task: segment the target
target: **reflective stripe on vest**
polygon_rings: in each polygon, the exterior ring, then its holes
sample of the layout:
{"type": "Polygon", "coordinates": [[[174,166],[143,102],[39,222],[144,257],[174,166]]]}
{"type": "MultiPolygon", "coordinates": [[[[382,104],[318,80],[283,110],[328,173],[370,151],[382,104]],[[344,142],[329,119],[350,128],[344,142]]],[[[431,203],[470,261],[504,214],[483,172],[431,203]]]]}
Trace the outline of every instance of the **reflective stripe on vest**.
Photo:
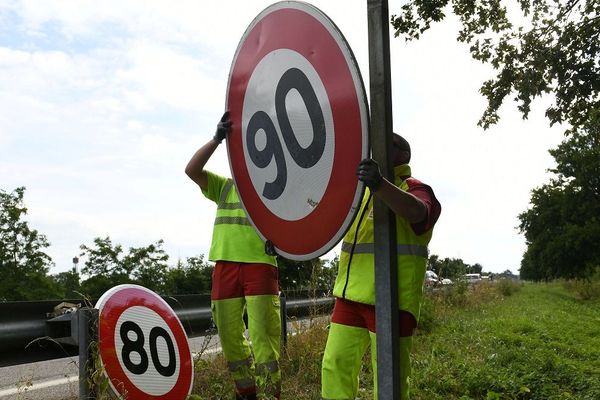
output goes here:
{"type": "Polygon", "coordinates": [[[219,209],[225,202],[226,198],[230,191],[233,185],[233,181],[229,180],[228,180],[223,189],[221,195],[219,199],[218,205],[219,209]]]}
{"type": "MultiPolygon", "coordinates": [[[[397,255],[411,255],[415,256],[428,257],[428,247],[426,246],[415,244],[397,244],[397,255]]],[[[357,243],[354,248],[353,253],[356,254],[365,254],[369,253],[374,254],[375,247],[374,243],[357,243]]],[[[350,253],[352,250],[352,244],[347,242],[343,242],[341,250],[350,253]]]]}
{"type": "Polygon", "coordinates": [[[217,208],[222,209],[242,209],[242,206],[240,202],[236,202],[238,203],[223,203],[217,208]]]}
{"type": "Polygon", "coordinates": [[[214,224],[216,225],[223,224],[247,225],[251,225],[248,219],[244,217],[217,217],[216,216],[214,224]]]}
{"type": "MultiPolygon", "coordinates": [[[[372,202],[369,198],[370,192],[367,188],[361,204],[369,218],[355,220],[344,238],[338,266],[338,272],[334,286],[334,296],[365,304],[374,305],[376,296],[374,240],[374,222],[372,218],[372,202]]],[[[428,254],[428,246],[432,233],[432,228],[419,236],[415,233],[410,223],[403,218],[396,216],[396,244],[392,244],[397,252],[398,288],[398,307],[411,313],[418,321],[428,254]]],[[[394,183],[403,191],[409,191],[409,186],[404,177],[410,176],[410,167],[403,165],[394,168],[394,183]]]]}
{"type": "MultiPolygon", "coordinates": [[[[220,196],[218,204],[218,210],[234,210],[238,209],[243,210],[241,202],[230,203],[226,203],[226,199],[230,191],[233,186],[233,183],[230,179],[225,185],[220,196]]],[[[214,225],[226,224],[237,225],[251,225],[251,224],[247,217],[233,216],[217,216],[215,219],[214,225]]]]}
{"type": "Polygon", "coordinates": [[[233,186],[233,183],[230,179],[225,185],[220,196],[218,204],[218,209],[242,209],[242,205],[239,201],[235,203],[226,203],[226,198],[230,191],[233,186]]]}

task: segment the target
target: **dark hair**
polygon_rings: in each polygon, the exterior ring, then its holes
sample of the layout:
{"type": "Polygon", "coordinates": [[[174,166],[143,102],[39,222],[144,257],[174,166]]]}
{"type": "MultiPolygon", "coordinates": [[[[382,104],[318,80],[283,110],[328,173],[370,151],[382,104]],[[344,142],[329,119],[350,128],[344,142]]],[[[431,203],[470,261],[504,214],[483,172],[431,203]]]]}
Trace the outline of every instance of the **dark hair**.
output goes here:
{"type": "Polygon", "coordinates": [[[397,137],[399,142],[397,146],[394,142],[394,145],[398,147],[399,150],[408,152],[408,158],[407,163],[410,162],[411,156],[411,150],[410,145],[407,140],[400,135],[396,133],[393,135],[397,137]]]}

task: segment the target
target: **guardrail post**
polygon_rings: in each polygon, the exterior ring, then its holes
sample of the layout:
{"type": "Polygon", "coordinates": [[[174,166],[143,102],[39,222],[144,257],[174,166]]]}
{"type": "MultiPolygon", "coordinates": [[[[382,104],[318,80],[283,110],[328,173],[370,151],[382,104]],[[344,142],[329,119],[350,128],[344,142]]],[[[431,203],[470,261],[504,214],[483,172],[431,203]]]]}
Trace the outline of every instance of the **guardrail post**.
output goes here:
{"type": "Polygon", "coordinates": [[[98,312],[95,308],[83,307],[78,310],[78,319],[77,332],[79,351],[79,400],[94,400],[96,397],[91,375],[95,368],[95,352],[91,342],[98,340],[97,330],[98,312]]]}
{"type": "Polygon", "coordinates": [[[280,299],[280,307],[281,329],[281,343],[283,348],[285,348],[287,344],[287,317],[286,298],[285,293],[281,290],[279,295],[280,299]]]}

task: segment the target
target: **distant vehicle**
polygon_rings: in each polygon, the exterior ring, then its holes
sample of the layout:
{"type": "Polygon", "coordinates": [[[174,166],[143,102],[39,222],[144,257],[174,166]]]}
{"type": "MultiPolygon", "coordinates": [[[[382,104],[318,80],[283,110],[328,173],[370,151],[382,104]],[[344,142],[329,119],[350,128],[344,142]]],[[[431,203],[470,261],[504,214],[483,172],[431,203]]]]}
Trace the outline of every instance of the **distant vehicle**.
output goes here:
{"type": "Polygon", "coordinates": [[[481,274],[477,273],[471,273],[465,275],[466,280],[470,283],[473,283],[481,281],[481,274]]]}
{"type": "Polygon", "coordinates": [[[439,284],[440,283],[440,279],[436,273],[432,271],[428,270],[429,271],[426,271],[425,281],[425,285],[428,286],[435,286],[439,284]]]}
{"type": "Polygon", "coordinates": [[[453,284],[452,280],[451,280],[447,278],[443,278],[441,281],[441,284],[444,285],[449,285],[453,284]]]}

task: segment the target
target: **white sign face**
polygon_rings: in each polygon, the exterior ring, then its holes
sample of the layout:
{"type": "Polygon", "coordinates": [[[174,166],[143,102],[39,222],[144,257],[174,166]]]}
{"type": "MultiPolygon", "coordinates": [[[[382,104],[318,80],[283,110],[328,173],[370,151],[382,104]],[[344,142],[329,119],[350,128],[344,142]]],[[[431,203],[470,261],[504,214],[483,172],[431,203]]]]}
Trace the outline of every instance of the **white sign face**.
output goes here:
{"type": "Polygon", "coordinates": [[[106,292],[98,301],[96,307],[99,311],[99,345],[100,357],[111,386],[114,392],[132,400],[149,399],[186,399],[191,390],[193,381],[193,364],[186,334],[174,311],[161,297],[148,289],[137,285],[119,285],[106,292]]]}
{"type": "Polygon", "coordinates": [[[228,83],[227,104],[232,123],[232,130],[227,139],[229,160],[238,193],[248,217],[261,237],[272,242],[279,255],[296,260],[308,260],[324,254],[339,242],[351,224],[358,210],[365,186],[356,177],[356,166],[369,155],[368,138],[369,134],[368,107],[360,73],[349,46],[335,25],[324,13],[306,2],[286,1],[270,5],[254,19],[242,37],[233,60],[228,83]]]}
{"type": "Polygon", "coordinates": [[[320,202],[327,189],[333,165],[334,151],[333,118],[326,91],[315,68],[300,53],[287,49],[278,49],[265,56],[256,67],[248,84],[242,116],[244,154],[253,186],[257,193],[262,193],[261,200],[277,217],[287,221],[299,220],[309,215],[320,202]],[[277,118],[266,123],[260,116],[275,105],[277,118]],[[303,121],[315,121],[316,129],[303,121]],[[284,128],[278,122],[283,120],[284,128]],[[268,129],[271,122],[274,129],[268,129]]]}
{"type": "Polygon", "coordinates": [[[129,308],[123,312],[117,321],[114,338],[117,357],[126,375],[136,387],[143,388],[144,392],[154,396],[161,396],[171,391],[176,382],[173,378],[179,375],[179,362],[178,349],[175,339],[166,322],[162,317],[150,308],[135,306],[129,308]]]}

